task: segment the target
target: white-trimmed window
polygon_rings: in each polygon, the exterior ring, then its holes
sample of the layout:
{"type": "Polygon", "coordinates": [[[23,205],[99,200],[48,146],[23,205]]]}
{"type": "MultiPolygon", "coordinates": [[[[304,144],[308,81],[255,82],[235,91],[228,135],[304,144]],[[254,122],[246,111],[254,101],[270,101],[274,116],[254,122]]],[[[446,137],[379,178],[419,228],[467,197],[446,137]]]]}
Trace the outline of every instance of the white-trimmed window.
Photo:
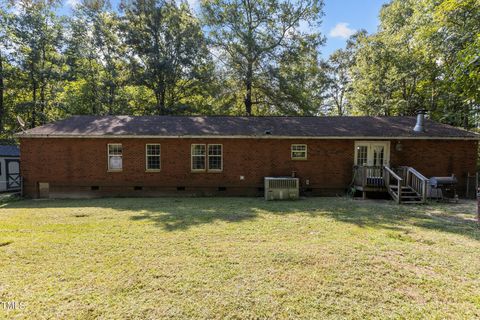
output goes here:
{"type": "Polygon", "coordinates": [[[108,144],[108,170],[111,171],[122,171],[123,167],[123,160],[122,162],[123,151],[122,144],[108,144]]]}
{"type": "Polygon", "coordinates": [[[223,169],[223,149],[221,144],[209,144],[208,147],[208,170],[211,171],[222,171],[223,169]]]}
{"type": "Polygon", "coordinates": [[[159,144],[146,144],[146,170],[149,171],[160,171],[161,167],[161,145],[159,144]]]}
{"type": "Polygon", "coordinates": [[[206,145],[204,144],[192,144],[191,147],[191,170],[194,171],[205,171],[206,169],[206,145]]]}
{"type": "Polygon", "coordinates": [[[291,147],[291,159],[294,160],[306,160],[307,158],[307,145],[305,144],[292,144],[291,147]]]}

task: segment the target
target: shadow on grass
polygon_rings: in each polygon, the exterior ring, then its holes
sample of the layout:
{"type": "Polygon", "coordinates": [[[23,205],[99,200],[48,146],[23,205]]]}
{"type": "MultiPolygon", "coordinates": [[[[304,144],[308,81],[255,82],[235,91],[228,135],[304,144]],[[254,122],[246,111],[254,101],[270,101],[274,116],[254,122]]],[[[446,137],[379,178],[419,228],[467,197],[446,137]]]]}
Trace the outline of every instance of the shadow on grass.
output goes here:
{"type": "Polygon", "coordinates": [[[29,200],[13,202],[2,205],[3,208],[91,208],[94,214],[94,208],[108,208],[129,213],[129,218],[133,221],[149,221],[168,231],[184,230],[194,226],[222,221],[232,223],[258,219],[259,217],[269,215],[286,215],[293,214],[308,215],[313,217],[320,216],[365,228],[372,228],[401,231],[412,226],[449,233],[460,234],[480,241],[480,230],[474,220],[473,205],[462,207],[438,204],[413,206],[397,205],[390,201],[356,201],[345,198],[310,198],[298,201],[270,202],[265,201],[261,198],[110,198],[106,199],[72,200],[45,200],[39,201],[29,200]]]}

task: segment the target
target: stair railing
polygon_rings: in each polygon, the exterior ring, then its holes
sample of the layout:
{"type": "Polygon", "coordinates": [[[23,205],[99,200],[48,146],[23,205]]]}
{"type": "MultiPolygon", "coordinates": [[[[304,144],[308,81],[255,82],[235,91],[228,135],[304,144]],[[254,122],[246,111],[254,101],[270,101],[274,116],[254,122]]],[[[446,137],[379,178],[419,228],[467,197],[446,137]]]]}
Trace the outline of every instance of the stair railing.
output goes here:
{"type": "Polygon", "coordinates": [[[387,190],[394,200],[399,204],[401,203],[402,191],[403,179],[393,171],[390,167],[386,166],[384,166],[384,179],[387,190]],[[397,189],[396,193],[395,191],[392,187],[391,180],[393,179],[397,188],[397,189]]]}
{"type": "Polygon", "coordinates": [[[406,185],[412,189],[418,194],[419,194],[422,200],[422,203],[425,203],[427,199],[427,188],[429,179],[424,176],[412,167],[407,167],[406,175],[405,179],[406,181],[406,185]]]}

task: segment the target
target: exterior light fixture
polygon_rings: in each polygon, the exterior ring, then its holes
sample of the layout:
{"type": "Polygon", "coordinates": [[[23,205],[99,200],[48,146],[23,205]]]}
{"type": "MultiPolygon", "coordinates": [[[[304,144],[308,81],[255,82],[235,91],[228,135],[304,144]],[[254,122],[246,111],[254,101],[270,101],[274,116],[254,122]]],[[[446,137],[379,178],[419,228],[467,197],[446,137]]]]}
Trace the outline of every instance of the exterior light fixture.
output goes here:
{"type": "Polygon", "coordinates": [[[396,151],[401,152],[403,150],[403,146],[400,141],[398,141],[395,147],[395,149],[396,151]]]}

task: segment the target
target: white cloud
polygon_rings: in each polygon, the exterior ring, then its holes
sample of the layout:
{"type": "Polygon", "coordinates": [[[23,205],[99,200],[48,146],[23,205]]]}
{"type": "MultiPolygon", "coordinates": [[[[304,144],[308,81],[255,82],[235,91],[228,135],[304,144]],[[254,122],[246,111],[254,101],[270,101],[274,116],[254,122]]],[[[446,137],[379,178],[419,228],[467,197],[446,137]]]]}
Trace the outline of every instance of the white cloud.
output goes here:
{"type": "Polygon", "coordinates": [[[66,0],[66,4],[72,8],[75,8],[80,2],[80,0],[66,0]]]}
{"type": "Polygon", "coordinates": [[[356,32],[356,30],[354,29],[349,28],[349,23],[341,22],[342,23],[337,23],[334,28],[330,30],[329,36],[335,38],[341,38],[346,39],[348,38],[356,32]]]}

